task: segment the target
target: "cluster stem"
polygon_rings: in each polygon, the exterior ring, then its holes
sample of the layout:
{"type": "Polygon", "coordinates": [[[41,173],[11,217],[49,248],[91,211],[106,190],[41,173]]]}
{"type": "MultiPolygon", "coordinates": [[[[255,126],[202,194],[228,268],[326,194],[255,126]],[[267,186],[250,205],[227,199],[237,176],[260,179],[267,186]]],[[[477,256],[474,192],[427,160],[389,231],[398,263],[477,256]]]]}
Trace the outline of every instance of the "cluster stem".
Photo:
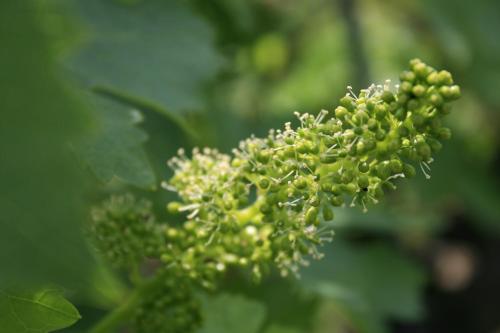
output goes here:
{"type": "Polygon", "coordinates": [[[162,275],[159,275],[144,282],[135,289],[122,304],[102,318],[89,332],[92,333],[110,333],[114,332],[131,318],[133,317],[133,313],[138,306],[140,305],[142,300],[150,295],[154,294],[157,289],[161,287],[162,279],[162,275]]]}

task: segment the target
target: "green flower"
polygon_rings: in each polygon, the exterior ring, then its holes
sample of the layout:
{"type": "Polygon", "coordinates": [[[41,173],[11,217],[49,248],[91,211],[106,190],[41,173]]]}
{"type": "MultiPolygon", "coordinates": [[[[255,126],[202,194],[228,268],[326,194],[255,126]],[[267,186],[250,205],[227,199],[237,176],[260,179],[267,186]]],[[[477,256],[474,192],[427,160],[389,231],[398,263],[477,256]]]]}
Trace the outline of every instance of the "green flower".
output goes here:
{"type": "Polygon", "coordinates": [[[152,212],[152,206],[150,202],[145,200],[137,201],[131,194],[120,196],[113,196],[104,202],[100,207],[96,207],[92,210],[89,226],[90,232],[93,242],[100,252],[115,266],[129,268],[140,263],[147,257],[158,257],[164,244],[163,232],[161,232],[162,226],[156,223],[156,220],[152,212]]]}
{"type": "Polygon", "coordinates": [[[460,96],[460,89],[454,84],[450,72],[436,70],[417,59],[410,61],[410,69],[401,74],[401,83],[392,87],[388,80],[382,85],[372,85],[356,94],[348,86],[348,93],[340,99],[340,105],[332,111],[322,110],[318,115],[296,114],[300,126],[294,128],[288,122],[282,130],[271,130],[266,138],[252,137],[241,142],[231,157],[211,149],[194,150],[190,160],[183,151],[168,163],[176,173],[165,187],[178,193],[182,201],[177,210],[186,212],[189,224],[194,223],[193,229],[204,231],[196,233],[197,242],[205,242],[218,248],[214,261],[222,261],[223,265],[243,262],[252,266],[257,279],[265,267],[275,264],[284,275],[297,272],[300,265],[307,263],[306,256],[321,257],[320,246],[326,241],[330,241],[333,233],[320,226],[322,222],[332,220],[334,216],[333,208],[347,202],[352,206],[360,206],[365,212],[370,204],[376,204],[388,189],[394,189],[396,179],[410,177],[416,173],[411,163],[418,164],[426,178],[430,178],[430,166],[433,161],[432,154],[442,149],[441,141],[450,137],[449,129],[442,127],[442,118],[450,112],[449,103],[460,96]],[[256,240],[246,242],[242,249],[237,245],[248,226],[255,230],[256,240]],[[225,255],[239,260],[224,262],[225,255]],[[232,241],[238,239],[236,246],[232,241]]]}

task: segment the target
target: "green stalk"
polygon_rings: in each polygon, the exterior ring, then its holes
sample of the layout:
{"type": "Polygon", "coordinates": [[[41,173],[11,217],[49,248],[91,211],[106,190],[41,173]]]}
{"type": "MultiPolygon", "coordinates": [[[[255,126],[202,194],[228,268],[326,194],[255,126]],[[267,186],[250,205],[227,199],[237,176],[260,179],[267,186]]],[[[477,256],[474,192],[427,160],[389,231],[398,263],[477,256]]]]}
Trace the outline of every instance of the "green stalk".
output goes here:
{"type": "Polygon", "coordinates": [[[145,282],[132,292],[124,303],[109,313],[94,326],[89,332],[92,333],[113,333],[122,325],[128,321],[133,316],[134,312],[144,298],[146,298],[155,292],[161,285],[162,280],[160,275],[145,282]]]}
{"type": "Polygon", "coordinates": [[[264,198],[262,195],[258,195],[258,199],[251,205],[243,209],[237,210],[234,213],[234,215],[240,224],[244,224],[248,222],[258,216],[261,215],[260,208],[260,207],[264,200],[264,198]]]}

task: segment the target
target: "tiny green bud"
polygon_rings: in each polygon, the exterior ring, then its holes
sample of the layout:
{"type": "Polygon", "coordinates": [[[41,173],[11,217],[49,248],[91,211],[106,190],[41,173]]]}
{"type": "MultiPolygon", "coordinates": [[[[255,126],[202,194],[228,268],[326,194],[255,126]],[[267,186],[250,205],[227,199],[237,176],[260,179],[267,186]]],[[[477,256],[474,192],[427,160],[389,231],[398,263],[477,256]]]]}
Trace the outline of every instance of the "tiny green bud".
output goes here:
{"type": "Polygon", "coordinates": [[[330,201],[333,206],[341,206],[344,202],[344,201],[343,197],[339,195],[336,195],[331,197],[330,201]]]}
{"type": "Polygon", "coordinates": [[[166,237],[170,239],[174,239],[178,237],[179,235],[179,231],[175,228],[167,228],[165,232],[166,237]]]}
{"type": "Polygon", "coordinates": [[[406,93],[410,93],[412,90],[413,86],[410,82],[406,81],[405,81],[401,83],[400,88],[401,91],[406,93]]]}
{"type": "Polygon", "coordinates": [[[460,87],[456,85],[454,85],[450,87],[450,92],[449,97],[452,99],[458,99],[461,95],[460,87]]]}
{"type": "Polygon", "coordinates": [[[385,118],[387,114],[387,109],[386,105],[382,104],[378,104],[375,109],[375,115],[378,120],[381,120],[385,118]]]}
{"type": "Polygon", "coordinates": [[[350,195],[354,195],[355,194],[357,190],[357,186],[354,184],[352,183],[348,183],[350,184],[343,185],[343,188],[346,193],[350,195]]]}
{"type": "Polygon", "coordinates": [[[400,80],[403,81],[413,82],[414,81],[416,77],[414,72],[409,71],[405,71],[400,74],[400,80]]]}
{"type": "Polygon", "coordinates": [[[344,117],[348,114],[348,110],[343,106],[338,106],[335,110],[335,116],[340,119],[344,117]]]}
{"type": "Polygon", "coordinates": [[[425,119],[422,115],[418,113],[414,113],[413,115],[412,113],[411,119],[416,127],[422,126],[424,124],[425,120],[425,119]]]}
{"type": "Polygon", "coordinates": [[[326,206],[325,206],[322,208],[323,218],[325,221],[329,221],[333,220],[334,216],[333,210],[330,208],[326,206]]]}
{"type": "Polygon", "coordinates": [[[421,78],[425,78],[428,75],[429,71],[428,66],[421,62],[416,64],[415,65],[413,68],[416,75],[421,78]]]}
{"type": "Polygon", "coordinates": [[[167,211],[171,214],[178,214],[179,212],[179,210],[182,205],[180,202],[172,201],[167,204],[167,211]]]}
{"type": "Polygon", "coordinates": [[[373,111],[375,108],[376,104],[374,100],[373,99],[369,99],[366,103],[366,106],[369,111],[373,111]]]}
{"type": "Polygon", "coordinates": [[[437,93],[433,93],[429,98],[429,100],[433,105],[437,106],[441,106],[443,103],[443,99],[441,95],[437,93]]]}
{"type": "Polygon", "coordinates": [[[303,189],[307,187],[307,181],[305,177],[297,177],[293,182],[294,186],[298,189],[303,189]]]}
{"type": "Polygon", "coordinates": [[[381,184],[377,185],[374,189],[374,192],[375,198],[380,199],[384,196],[384,192],[382,188],[381,184]]]}
{"type": "Polygon", "coordinates": [[[378,127],[378,121],[377,123],[376,119],[370,118],[367,122],[367,128],[371,131],[376,131],[378,127]]]}
{"type": "Polygon", "coordinates": [[[433,152],[439,152],[442,148],[442,144],[437,140],[432,138],[428,138],[427,141],[430,147],[433,152]]]}
{"type": "Polygon", "coordinates": [[[307,225],[317,224],[316,223],[316,222],[318,215],[318,208],[316,207],[310,207],[307,211],[305,215],[305,221],[307,225]]]}
{"type": "Polygon", "coordinates": [[[381,96],[382,100],[387,103],[389,103],[395,100],[394,94],[391,92],[385,89],[381,96]]]}
{"type": "Polygon", "coordinates": [[[270,181],[266,178],[262,178],[259,182],[259,187],[263,189],[267,189],[269,187],[270,183],[270,181]]]}
{"type": "Polygon", "coordinates": [[[451,73],[445,70],[441,70],[437,75],[437,80],[439,85],[452,85],[453,83],[453,81],[451,73]]]}
{"type": "Polygon", "coordinates": [[[408,110],[412,111],[418,109],[420,105],[419,101],[416,99],[411,99],[407,104],[407,106],[408,110]]]}
{"type": "Polygon", "coordinates": [[[358,170],[363,173],[365,173],[369,171],[369,164],[365,161],[366,162],[361,162],[358,166],[358,170]]]}
{"type": "Polygon", "coordinates": [[[383,162],[384,163],[380,163],[377,167],[377,173],[378,177],[384,180],[388,178],[390,176],[391,172],[390,168],[389,163],[383,162]]]}
{"type": "Polygon", "coordinates": [[[318,207],[320,204],[320,199],[319,197],[315,195],[316,196],[311,197],[311,199],[309,201],[310,205],[314,207],[318,207]]]}
{"type": "Polygon", "coordinates": [[[342,194],[342,187],[339,185],[333,185],[332,188],[331,192],[335,195],[337,196],[342,194]]]}
{"type": "Polygon", "coordinates": [[[365,189],[368,188],[369,184],[369,180],[368,176],[364,175],[361,175],[358,179],[358,185],[361,189],[365,189]]]}
{"type": "Polygon", "coordinates": [[[340,99],[340,104],[345,108],[351,111],[354,109],[355,105],[354,100],[351,96],[347,95],[340,99]]]}
{"type": "Polygon", "coordinates": [[[406,126],[402,124],[402,125],[398,127],[398,133],[401,137],[405,137],[409,136],[409,130],[407,126],[406,128],[406,126]]]}
{"type": "Polygon", "coordinates": [[[404,164],[403,168],[403,172],[406,178],[411,178],[415,176],[416,175],[416,171],[414,167],[412,165],[408,164],[404,164]]]}
{"type": "Polygon", "coordinates": [[[322,183],[321,185],[321,189],[323,192],[327,192],[328,193],[332,192],[332,185],[328,183],[322,183]]]}
{"type": "Polygon", "coordinates": [[[438,134],[438,138],[442,140],[447,140],[451,138],[451,130],[448,128],[442,127],[444,128],[439,129],[438,134]]]}
{"type": "Polygon", "coordinates": [[[399,173],[403,171],[403,165],[401,161],[397,159],[393,159],[388,163],[390,163],[390,167],[392,172],[395,173],[399,173]]]}
{"type": "Polygon", "coordinates": [[[431,72],[427,77],[427,83],[431,84],[429,85],[434,85],[438,84],[439,80],[438,73],[436,72],[431,72]]]}

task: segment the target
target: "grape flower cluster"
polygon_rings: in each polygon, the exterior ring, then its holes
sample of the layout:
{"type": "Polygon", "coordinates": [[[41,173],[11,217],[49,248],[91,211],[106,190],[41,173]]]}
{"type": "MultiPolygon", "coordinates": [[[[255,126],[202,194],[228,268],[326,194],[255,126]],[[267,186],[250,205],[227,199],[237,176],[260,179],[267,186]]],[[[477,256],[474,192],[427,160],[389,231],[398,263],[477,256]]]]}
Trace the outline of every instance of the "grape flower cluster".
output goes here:
{"type": "Polygon", "coordinates": [[[144,199],[138,201],[130,194],[120,196],[113,196],[109,199],[103,202],[101,206],[95,207],[91,210],[91,217],[89,225],[89,232],[96,246],[101,249],[102,255],[115,266],[122,268],[140,264],[145,258],[152,257],[158,257],[161,252],[164,241],[164,234],[161,229],[165,227],[158,224],[152,210],[152,203],[144,199]]]}
{"type": "Polygon", "coordinates": [[[193,332],[200,326],[201,320],[201,302],[194,296],[194,291],[189,282],[179,275],[174,273],[174,275],[162,276],[161,284],[157,290],[143,299],[141,305],[137,309],[133,318],[133,325],[136,331],[142,333],[180,333],[193,332]]]}
{"type": "Polygon", "coordinates": [[[332,240],[333,232],[325,222],[334,220],[336,206],[357,206],[365,211],[369,205],[379,203],[386,191],[396,189],[396,179],[413,177],[419,169],[426,178],[430,178],[430,166],[433,161],[432,155],[441,149],[442,141],[450,138],[452,132],[442,124],[443,117],[450,113],[450,102],[460,97],[460,87],[454,84],[451,74],[445,70],[438,71],[415,58],[400,76],[400,84],[392,86],[388,80],[382,85],[372,85],[356,94],[351,87],[334,110],[323,110],[317,115],[296,113],[297,127],[287,122],[283,129],[273,130],[264,138],[251,137],[241,142],[231,155],[219,153],[216,149],[194,149],[189,157],[183,149],[167,163],[175,172],[170,180],[163,183],[163,187],[178,194],[180,200],[167,204],[169,212],[185,215],[185,222],[180,227],[156,223],[141,201],[135,202],[130,198],[110,200],[125,206],[118,210],[108,203],[94,214],[94,231],[109,258],[121,262],[151,256],[162,261],[162,274],[176,277],[185,283],[210,289],[215,288],[218,277],[230,267],[247,267],[257,281],[275,266],[283,276],[291,274],[298,275],[299,267],[308,264],[308,258],[321,258],[321,245],[332,240]]]}

